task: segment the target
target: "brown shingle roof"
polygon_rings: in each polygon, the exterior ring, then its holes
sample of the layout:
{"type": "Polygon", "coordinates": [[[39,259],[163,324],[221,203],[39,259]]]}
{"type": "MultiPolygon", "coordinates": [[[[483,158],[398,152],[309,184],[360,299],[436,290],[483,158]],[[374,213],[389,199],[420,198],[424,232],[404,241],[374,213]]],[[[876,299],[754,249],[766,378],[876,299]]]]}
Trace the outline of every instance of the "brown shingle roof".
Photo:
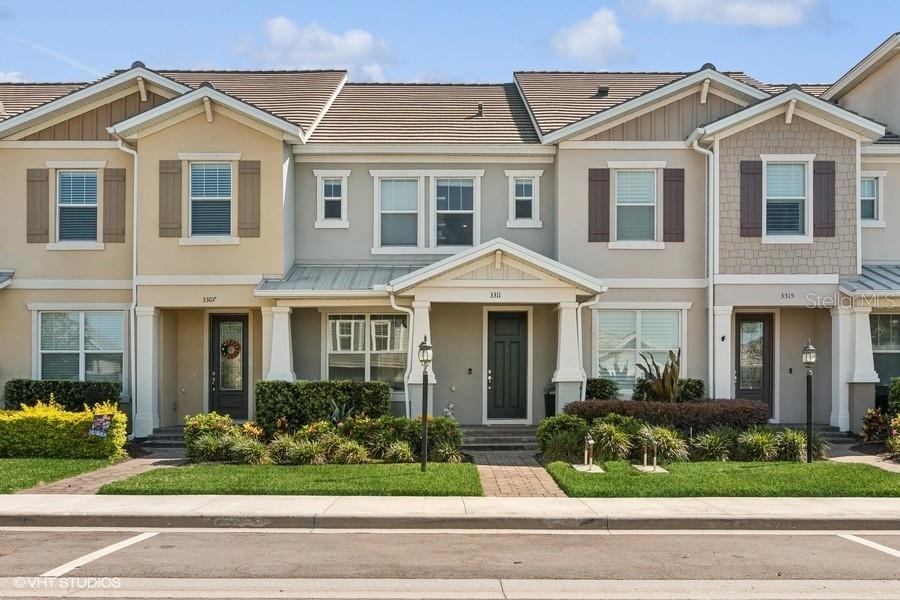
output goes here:
{"type": "MultiPolygon", "coordinates": [[[[804,92],[817,97],[821,96],[832,84],[795,84],[804,92]]],[[[769,93],[776,94],[783,92],[792,84],[766,84],[763,89],[769,93]]]]}
{"type": "Polygon", "coordinates": [[[0,101],[3,107],[0,111],[0,121],[1,121],[56,99],[83,87],[88,84],[82,83],[0,83],[0,101]]]}
{"type": "Polygon", "coordinates": [[[209,82],[217,89],[254,106],[300,126],[307,132],[318,117],[346,75],[346,70],[321,70],[317,71],[157,71],[161,75],[193,88],[198,88],[203,82],[209,82]]]}
{"type": "Polygon", "coordinates": [[[523,102],[513,84],[346,84],[311,137],[311,142],[381,143],[538,143],[538,139],[523,102]],[[483,103],[483,116],[478,116],[478,103],[483,103]]]}

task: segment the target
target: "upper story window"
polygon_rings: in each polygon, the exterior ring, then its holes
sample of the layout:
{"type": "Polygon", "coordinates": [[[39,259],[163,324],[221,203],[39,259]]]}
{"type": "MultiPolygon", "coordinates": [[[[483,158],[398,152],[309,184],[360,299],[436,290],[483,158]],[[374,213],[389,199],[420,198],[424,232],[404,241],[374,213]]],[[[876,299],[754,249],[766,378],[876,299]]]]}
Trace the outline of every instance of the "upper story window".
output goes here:
{"type": "Polygon", "coordinates": [[[540,217],[540,178],[543,173],[543,170],[533,171],[515,171],[507,170],[506,174],[509,179],[509,215],[507,223],[507,228],[539,228],[543,226],[540,217]]]}
{"type": "Polygon", "coordinates": [[[98,242],[98,175],[96,170],[57,170],[57,239],[61,242],[98,242]]]}
{"type": "Polygon", "coordinates": [[[317,180],[317,214],[315,228],[349,228],[349,221],[347,203],[349,170],[342,171],[334,170],[313,170],[317,180]]]}
{"type": "Polygon", "coordinates": [[[884,187],[883,182],[887,171],[863,171],[860,183],[860,218],[862,227],[885,227],[883,199],[883,193],[884,187]]]}
{"type": "Polygon", "coordinates": [[[415,247],[421,244],[422,234],[420,226],[421,182],[419,178],[384,178],[377,181],[379,207],[378,207],[380,226],[375,246],[390,247],[415,247]]]}
{"type": "Polygon", "coordinates": [[[651,242],[656,240],[657,196],[656,170],[644,169],[640,170],[616,170],[615,175],[616,232],[616,241],[635,242],[651,242]]]}
{"type": "Polygon", "coordinates": [[[39,326],[39,346],[38,377],[45,380],[108,381],[123,384],[125,324],[124,313],[117,311],[76,311],[58,312],[38,312],[39,326]]]}
{"type": "Polygon", "coordinates": [[[435,178],[435,187],[435,240],[433,246],[472,246],[474,241],[475,210],[474,199],[474,178],[435,178]]]}
{"type": "Polygon", "coordinates": [[[761,155],[763,172],[762,173],[763,197],[762,207],[763,243],[813,243],[813,212],[812,181],[814,155],[761,155]]]}
{"type": "Polygon", "coordinates": [[[232,235],[232,166],[230,162],[190,162],[190,236],[214,236],[227,237],[232,235]]]}

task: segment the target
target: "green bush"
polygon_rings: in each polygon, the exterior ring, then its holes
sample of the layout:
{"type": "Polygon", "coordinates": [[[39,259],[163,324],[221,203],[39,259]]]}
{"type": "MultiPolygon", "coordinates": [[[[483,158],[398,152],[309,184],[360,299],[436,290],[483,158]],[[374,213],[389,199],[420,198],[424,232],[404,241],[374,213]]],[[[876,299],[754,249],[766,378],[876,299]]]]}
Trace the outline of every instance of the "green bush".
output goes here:
{"type": "Polygon", "coordinates": [[[669,428],[658,426],[644,425],[638,433],[638,447],[642,452],[645,447],[649,456],[653,455],[654,449],[659,462],[678,461],[688,460],[689,454],[687,442],[674,430],[669,428]]]}
{"type": "Polygon", "coordinates": [[[791,429],[785,429],[776,433],[775,439],[777,448],[777,456],[780,461],[801,462],[806,461],[806,433],[791,429]]]}
{"type": "Polygon", "coordinates": [[[589,399],[608,400],[616,400],[619,396],[619,389],[618,385],[614,380],[605,378],[588,378],[586,382],[586,392],[585,397],[589,399]]]}
{"type": "Polygon", "coordinates": [[[16,410],[24,406],[33,406],[39,402],[48,403],[52,394],[55,402],[67,411],[81,411],[85,405],[92,406],[102,403],[111,402],[118,402],[120,395],[120,385],[116,383],[93,381],[88,382],[52,380],[12,379],[6,382],[4,392],[4,406],[10,410],[16,410]]]}
{"type": "Polygon", "coordinates": [[[39,403],[32,406],[22,406],[20,410],[10,411],[0,411],[0,458],[104,458],[111,459],[123,457],[126,439],[126,417],[113,402],[96,404],[92,408],[82,407],[80,411],[66,411],[60,405],[39,403]],[[113,415],[105,437],[93,436],[88,433],[96,415],[113,415]]]}
{"type": "Polygon", "coordinates": [[[545,462],[563,461],[570,462],[581,462],[583,459],[584,447],[584,435],[579,434],[576,430],[568,429],[558,429],[547,434],[541,445],[541,451],[542,457],[545,462]]]}
{"type": "Polygon", "coordinates": [[[355,441],[347,439],[343,439],[334,449],[331,456],[331,462],[338,464],[363,464],[369,461],[368,453],[365,448],[359,443],[355,441]]]}
{"type": "MultiPolygon", "coordinates": [[[[548,442],[559,433],[571,434],[568,440],[577,439],[577,446],[583,449],[584,438],[588,430],[588,424],[583,418],[576,416],[567,414],[563,414],[546,418],[542,420],[538,427],[536,435],[537,439],[537,448],[540,453],[545,454],[548,442]]],[[[558,446],[562,441],[564,437],[558,437],[555,443],[558,446]]]]}
{"type": "Polygon", "coordinates": [[[739,432],[734,428],[727,426],[717,426],[694,438],[691,447],[694,459],[704,461],[726,461],[733,458],[739,432]]]}
{"type": "Polygon", "coordinates": [[[226,442],[228,457],[228,461],[238,464],[251,464],[255,465],[264,464],[269,464],[271,461],[267,444],[257,439],[243,435],[228,435],[223,436],[226,442]]]}
{"type": "MultiPolygon", "coordinates": [[[[417,456],[421,456],[421,438],[422,426],[421,419],[412,420],[402,417],[383,416],[376,419],[362,418],[348,419],[340,429],[342,434],[362,444],[372,457],[381,457],[394,441],[405,441],[417,456]]],[[[440,446],[453,447],[458,453],[462,444],[462,432],[457,421],[446,417],[429,417],[428,452],[429,456],[433,455],[436,448],[440,446]]]]}
{"type": "Polygon", "coordinates": [[[776,459],[778,452],[775,433],[772,429],[765,427],[751,427],[739,435],[737,441],[737,450],[740,460],[751,461],[770,461],[776,459]]]}
{"type": "Polygon", "coordinates": [[[888,404],[888,415],[896,415],[900,414],[900,377],[893,377],[891,381],[889,389],[888,404]]]}
{"type": "MultiPolygon", "coordinates": [[[[705,395],[705,385],[702,380],[694,378],[684,378],[679,380],[679,389],[677,398],[677,402],[694,402],[703,400],[705,395]]],[[[652,388],[644,378],[637,379],[633,389],[632,400],[639,401],[659,401],[656,396],[652,388]]]]}
{"type": "Polygon", "coordinates": [[[602,422],[598,422],[592,429],[592,435],[595,441],[594,450],[594,454],[604,460],[622,460],[628,458],[633,448],[632,438],[627,431],[612,423],[602,422]]]}
{"type": "Polygon", "coordinates": [[[415,455],[409,443],[405,441],[399,440],[391,443],[384,453],[384,458],[387,462],[396,463],[411,463],[415,461],[415,455]]]}
{"type": "Polygon", "coordinates": [[[683,432],[703,432],[717,425],[727,425],[740,429],[768,422],[768,404],[758,401],[736,400],[707,401],[676,403],[660,402],[608,401],[591,400],[569,403],[564,410],[566,414],[580,417],[589,422],[612,413],[633,417],[654,425],[673,427],[683,432]]]}
{"type": "Polygon", "coordinates": [[[646,423],[636,418],[615,413],[608,414],[594,419],[592,424],[595,428],[600,424],[609,424],[613,425],[627,433],[631,439],[637,436],[642,426],[646,423]]]}
{"type": "Polygon", "coordinates": [[[347,380],[325,381],[298,381],[294,382],[261,380],[256,383],[255,393],[258,422],[269,438],[279,431],[293,432],[312,422],[331,419],[334,415],[337,406],[341,415],[375,418],[390,414],[390,388],[385,382],[362,382],[347,380]]]}
{"type": "Polygon", "coordinates": [[[457,463],[461,463],[463,460],[463,456],[460,450],[452,444],[445,442],[441,442],[435,446],[430,459],[434,462],[457,463]]]}
{"type": "Polygon", "coordinates": [[[864,442],[872,442],[886,440],[890,434],[890,418],[880,408],[869,408],[864,416],[860,436],[864,442]]]}
{"type": "Polygon", "coordinates": [[[220,415],[215,412],[186,416],[184,433],[185,451],[187,458],[197,461],[206,461],[225,460],[225,458],[205,458],[214,449],[214,445],[210,439],[204,439],[202,448],[198,446],[200,439],[209,436],[222,437],[228,435],[239,435],[239,429],[234,423],[231,417],[227,415],[220,415]]]}

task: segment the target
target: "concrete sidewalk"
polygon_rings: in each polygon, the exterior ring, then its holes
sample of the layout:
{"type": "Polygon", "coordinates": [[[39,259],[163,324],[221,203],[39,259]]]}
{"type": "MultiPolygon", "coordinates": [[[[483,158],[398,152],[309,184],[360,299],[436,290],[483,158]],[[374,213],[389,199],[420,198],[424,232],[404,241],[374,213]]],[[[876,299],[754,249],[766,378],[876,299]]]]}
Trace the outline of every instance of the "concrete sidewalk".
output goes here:
{"type": "Polygon", "coordinates": [[[564,529],[617,530],[684,529],[900,530],[900,498],[763,498],[597,499],[551,498],[302,496],[121,496],[17,494],[0,497],[0,526],[197,527],[219,527],[328,529],[359,528],[422,529],[564,529]]]}

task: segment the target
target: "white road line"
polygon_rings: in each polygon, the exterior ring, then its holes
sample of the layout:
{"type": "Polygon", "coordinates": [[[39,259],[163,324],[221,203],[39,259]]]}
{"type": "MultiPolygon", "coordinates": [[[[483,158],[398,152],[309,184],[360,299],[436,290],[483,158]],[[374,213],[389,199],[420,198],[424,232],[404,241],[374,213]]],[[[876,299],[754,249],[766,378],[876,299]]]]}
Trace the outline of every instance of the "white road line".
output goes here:
{"type": "Polygon", "coordinates": [[[895,557],[900,558],[900,550],[895,549],[855,535],[846,534],[838,536],[847,540],[852,541],[895,557]]]}
{"type": "Polygon", "coordinates": [[[110,545],[66,563],[42,574],[41,577],[59,577],[79,567],[87,564],[97,559],[110,554],[127,547],[158,535],[158,532],[146,532],[111,545],[110,545]]]}

